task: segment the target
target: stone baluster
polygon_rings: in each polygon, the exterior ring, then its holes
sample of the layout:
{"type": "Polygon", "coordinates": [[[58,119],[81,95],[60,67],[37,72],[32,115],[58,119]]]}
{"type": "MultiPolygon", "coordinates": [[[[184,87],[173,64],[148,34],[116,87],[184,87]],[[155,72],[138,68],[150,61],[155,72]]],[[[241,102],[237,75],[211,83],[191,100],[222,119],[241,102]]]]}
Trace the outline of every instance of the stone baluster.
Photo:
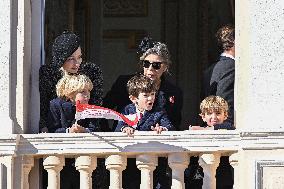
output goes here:
{"type": "Polygon", "coordinates": [[[138,155],[136,158],[136,163],[137,167],[141,172],[141,180],[140,189],[152,189],[153,187],[153,172],[155,169],[158,163],[157,156],[153,155],[138,155]]]}
{"type": "Polygon", "coordinates": [[[29,157],[25,156],[24,158],[23,156],[22,163],[22,183],[21,181],[22,185],[22,187],[23,189],[27,189],[31,188],[29,186],[29,174],[31,170],[31,169],[34,165],[34,159],[33,157],[29,157]]]}
{"type": "Polygon", "coordinates": [[[13,172],[14,168],[14,157],[12,156],[0,156],[0,189],[12,189],[16,188],[14,182],[16,178],[13,172]]]}
{"type": "Polygon", "coordinates": [[[91,189],[92,187],[92,182],[91,175],[93,170],[96,169],[97,163],[97,158],[92,156],[84,155],[76,157],[75,165],[76,169],[80,172],[80,189],[91,189]]]}
{"type": "Polygon", "coordinates": [[[235,189],[239,189],[240,187],[239,171],[239,154],[237,153],[233,153],[235,154],[231,154],[229,158],[230,165],[233,167],[234,171],[234,184],[233,188],[235,189]]]}
{"type": "Polygon", "coordinates": [[[168,163],[170,167],[172,170],[172,184],[171,188],[173,189],[180,188],[178,189],[183,189],[185,188],[184,179],[184,173],[185,169],[188,167],[189,162],[189,158],[188,154],[184,153],[173,153],[168,155],[168,163]]]}
{"type": "Polygon", "coordinates": [[[46,169],[48,173],[48,189],[60,189],[60,172],[65,164],[65,160],[63,156],[47,156],[49,157],[45,157],[43,163],[44,169],[46,169]]]}
{"type": "Polygon", "coordinates": [[[107,157],[106,160],[105,164],[107,169],[110,171],[110,184],[109,189],[122,189],[122,172],[126,167],[127,163],[127,159],[126,156],[120,155],[111,155],[107,157]]]}
{"type": "Polygon", "coordinates": [[[204,174],[203,184],[202,188],[205,189],[216,189],[216,170],[219,165],[220,159],[220,154],[216,154],[204,154],[200,156],[199,161],[200,166],[202,166],[204,174]]]}

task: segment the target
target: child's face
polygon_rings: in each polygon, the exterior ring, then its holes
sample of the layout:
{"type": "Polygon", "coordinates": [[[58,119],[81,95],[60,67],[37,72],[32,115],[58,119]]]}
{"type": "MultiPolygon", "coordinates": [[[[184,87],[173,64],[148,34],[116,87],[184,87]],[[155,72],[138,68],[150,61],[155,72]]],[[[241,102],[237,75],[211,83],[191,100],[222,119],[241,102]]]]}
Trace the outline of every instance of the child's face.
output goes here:
{"type": "Polygon", "coordinates": [[[139,110],[140,111],[148,110],[148,111],[152,109],[154,103],[155,97],[155,92],[150,92],[152,93],[139,93],[138,97],[130,96],[130,100],[134,103],[139,110]]]}
{"type": "Polygon", "coordinates": [[[88,102],[90,98],[90,91],[86,89],[85,89],[82,91],[78,92],[75,96],[75,101],[76,103],[79,99],[80,103],[81,104],[88,104],[88,102]]]}
{"type": "Polygon", "coordinates": [[[203,116],[203,113],[201,116],[203,121],[207,123],[208,126],[214,126],[214,125],[223,123],[227,118],[227,113],[226,113],[223,111],[212,111],[210,112],[206,112],[203,116]]]}

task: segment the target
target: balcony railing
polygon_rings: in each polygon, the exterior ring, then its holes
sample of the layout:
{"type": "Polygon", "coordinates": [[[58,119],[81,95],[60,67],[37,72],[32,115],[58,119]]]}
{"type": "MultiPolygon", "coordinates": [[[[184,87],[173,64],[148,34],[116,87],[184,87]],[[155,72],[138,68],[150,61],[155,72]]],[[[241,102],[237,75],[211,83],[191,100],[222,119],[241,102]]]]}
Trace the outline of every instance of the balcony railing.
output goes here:
{"type": "Polygon", "coordinates": [[[43,167],[48,171],[48,189],[60,189],[60,172],[64,166],[65,158],[75,158],[75,164],[76,168],[80,173],[80,188],[87,189],[92,188],[91,183],[91,172],[96,169],[97,163],[97,158],[105,158],[105,163],[106,167],[110,172],[110,189],[118,189],[122,188],[122,172],[126,167],[128,157],[135,158],[137,167],[141,172],[141,181],[140,188],[147,189],[153,188],[153,170],[157,167],[157,157],[168,157],[168,163],[172,171],[172,188],[177,189],[184,188],[184,170],[188,165],[190,156],[200,156],[199,162],[202,167],[205,174],[203,188],[216,188],[216,182],[215,175],[219,162],[220,156],[230,156],[229,161],[235,172],[235,183],[238,183],[238,152],[244,149],[255,148],[275,148],[280,147],[283,143],[283,134],[277,135],[269,133],[240,133],[237,131],[180,131],[164,132],[158,136],[155,132],[136,132],[134,137],[129,137],[122,133],[111,133],[57,134],[52,133],[32,134],[24,134],[4,136],[0,137],[1,184],[14,189],[14,186],[20,186],[24,189],[30,188],[29,184],[29,180],[39,178],[29,178],[29,174],[34,165],[35,160],[43,157],[43,167]],[[15,171],[21,172],[15,175],[15,171]]]}

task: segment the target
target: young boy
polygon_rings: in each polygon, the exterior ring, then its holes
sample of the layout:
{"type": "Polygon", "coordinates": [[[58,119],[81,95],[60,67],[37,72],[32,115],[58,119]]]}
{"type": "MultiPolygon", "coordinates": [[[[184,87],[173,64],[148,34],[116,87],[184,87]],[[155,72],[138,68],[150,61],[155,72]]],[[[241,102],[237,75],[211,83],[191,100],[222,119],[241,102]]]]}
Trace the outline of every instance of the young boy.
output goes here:
{"type": "Polygon", "coordinates": [[[75,125],[75,117],[76,109],[75,105],[78,100],[83,104],[87,104],[90,98],[90,92],[93,88],[93,85],[91,81],[87,76],[83,75],[70,75],[66,74],[64,77],[59,80],[56,86],[56,92],[58,97],[50,101],[50,107],[48,119],[48,128],[49,132],[64,133],[64,132],[71,133],[81,133],[88,132],[99,131],[99,127],[95,125],[95,119],[89,119],[79,120],[75,125]]]}
{"type": "Polygon", "coordinates": [[[227,119],[228,115],[228,104],[222,97],[216,96],[208,96],[201,102],[200,107],[201,113],[199,114],[204,122],[206,122],[208,128],[210,128],[214,129],[214,125],[221,124],[227,119]]]}
{"type": "MultiPolygon", "coordinates": [[[[128,91],[130,99],[133,103],[125,107],[122,114],[127,115],[138,116],[139,121],[137,125],[133,127],[128,126],[127,124],[121,121],[118,124],[115,131],[121,131],[129,135],[133,134],[135,130],[144,131],[148,131],[155,130],[159,135],[162,131],[175,130],[169,119],[163,107],[159,107],[154,103],[155,99],[156,88],[154,83],[147,77],[143,75],[136,75],[129,80],[127,84],[128,91]]],[[[162,97],[157,97],[160,98],[162,97]]]]}
{"type": "MultiPolygon", "coordinates": [[[[136,75],[129,80],[127,84],[128,91],[130,99],[133,103],[125,107],[122,114],[127,115],[131,115],[135,118],[137,114],[139,120],[136,126],[132,127],[121,121],[117,124],[116,131],[120,131],[125,133],[129,136],[134,134],[135,130],[144,131],[150,131],[155,130],[159,135],[162,131],[173,130],[175,129],[169,120],[165,111],[163,108],[163,103],[155,103],[155,98],[156,86],[151,79],[143,75],[136,75]],[[161,107],[158,107],[157,104],[160,104],[161,107]]],[[[127,168],[124,172],[123,177],[123,188],[128,189],[139,188],[141,179],[140,173],[136,166],[135,159],[129,158],[127,168]]],[[[167,173],[168,169],[167,160],[164,158],[158,158],[158,166],[154,172],[154,188],[170,188],[170,177],[167,173]]],[[[158,96],[156,100],[162,100],[162,96],[158,96]]]]}
{"type": "Polygon", "coordinates": [[[191,127],[192,130],[213,130],[224,129],[231,130],[235,129],[235,128],[231,122],[225,122],[228,117],[228,103],[222,97],[218,96],[208,96],[201,102],[200,107],[201,113],[199,114],[204,122],[206,123],[206,127],[194,126],[191,127]]]}
{"type": "MultiPolygon", "coordinates": [[[[93,85],[90,79],[86,75],[72,74],[73,75],[66,74],[59,80],[56,86],[56,92],[58,97],[50,101],[50,107],[48,119],[48,131],[54,133],[84,133],[88,132],[101,131],[101,129],[96,119],[86,119],[78,120],[77,125],[75,122],[75,117],[76,109],[75,105],[78,100],[82,104],[88,104],[90,97],[90,91],[93,89],[93,85]]],[[[60,188],[67,189],[76,189],[80,187],[80,177],[79,172],[75,170],[74,163],[74,159],[67,158],[65,161],[65,165],[60,175],[61,177],[60,188]]],[[[96,188],[102,188],[101,184],[102,185],[106,184],[103,182],[108,182],[108,174],[104,166],[104,161],[99,160],[97,169],[93,173],[93,186],[96,188]]]]}
{"type": "MultiPolygon", "coordinates": [[[[206,123],[206,127],[197,126],[193,126],[189,129],[196,130],[209,130],[226,129],[231,130],[235,129],[231,122],[225,122],[228,117],[228,104],[226,100],[219,96],[208,96],[202,101],[200,105],[200,109],[201,113],[199,114],[204,122],[206,123]]],[[[203,170],[198,164],[198,157],[191,157],[190,163],[189,167],[185,171],[185,189],[192,188],[201,189],[203,184],[203,176],[204,178],[203,170]]],[[[220,164],[219,169],[222,168],[227,157],[222,156],[220,160],[220,164]]],[[[226,176],[226,178],[230,179],[231,175],[230,171],[226,176]]],[[[219,170],[216,174],[218,175],[217,177],[219,178],[219,170]]],[[[227,171],[231,169],[226,168],[227,171]]],[[[224,179],[224,176],[220,177],[224,179]]],[[[219,184],[220,182],[216,183],[219,184]]]]}

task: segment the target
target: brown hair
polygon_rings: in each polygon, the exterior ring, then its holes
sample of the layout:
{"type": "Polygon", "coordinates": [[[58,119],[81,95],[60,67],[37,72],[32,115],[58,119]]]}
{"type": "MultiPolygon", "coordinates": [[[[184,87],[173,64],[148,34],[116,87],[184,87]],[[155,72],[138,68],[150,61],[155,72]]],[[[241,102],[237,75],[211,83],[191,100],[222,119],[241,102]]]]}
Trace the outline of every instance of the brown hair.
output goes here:
{"type": "Polygon", "coordinates": [[[156,92],[156,87],[151,79],[145,76],[146,75],[139,74],[134,76],[129,80],[127,84],[128,94],[134,96],[134,97],[138,97],[140,93],[147,93],[156,92]]]}
{"type": "Polygon", "coordinates": [[[230,26],[231,25],[227,25],[222,27],[217,31],[216,35],[219,47],[223,50],[223,51],[228,50],[234,46],[235,42],[235,31],[234,27],[230,26]]]}
{"type": "Polygon", "coordinates": [[[201,102],[200,107],[201,114],[199,115],[205,115],[205,113],[216,112],[224,111],[224,113],[227,113],[228,111],[228,104],[226,100],[219,96],[208,96],[201,102]]]}

